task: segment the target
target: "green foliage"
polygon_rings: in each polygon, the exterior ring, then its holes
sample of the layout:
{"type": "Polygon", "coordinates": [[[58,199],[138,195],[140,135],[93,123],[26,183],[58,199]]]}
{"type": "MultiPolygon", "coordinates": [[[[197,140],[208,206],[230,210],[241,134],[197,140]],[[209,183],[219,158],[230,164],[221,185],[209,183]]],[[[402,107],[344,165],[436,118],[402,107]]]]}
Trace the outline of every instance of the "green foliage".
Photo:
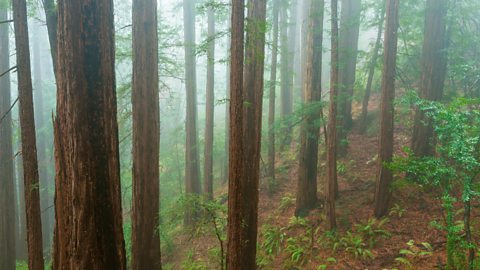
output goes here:
{"type": "Polygon", "coordinates": [[[412,261],[417,258],[424,257],[432,255],[433,250],[432,246],[428,243],[427,242],[423,242],[418,245],[412,240],[410,240],[410,241],[406,243],[408,248],[399,250],[399,257],[395,258],[395,261],[403,265],[409,269],[413,269],[413,266],[412,261]]]}
{"type": "Polygon", "coordinates": [[[260,249],[264,251],[265,254],[269,256],[273,255],[275,256],[280,253],[281,247],[284,242],[286,235],[285,230],[286,229],[266,224],[262,226],[262,233],[263,241],[260,245],[260,249]]]}
{"type": "Polygon", "coordinates": [[[282,213],[289,208],[295,205],[295,202],[296,200],[293,194],[288,193],[280,199],[280,203],[277,211],[279,212],[277,213],[282,213]]]}
{"type": "Polygon", "coordinates": [[[360,258],[365,260],[366,259],[373,259],[374,257],[373,253],[369,250],[367,245],[364,241],[363,237],[360,235],[354,234],[349,231],[348,231],[345,236],[341,237],[339,243],[340,247],[344,249],[347,252],[353,255],[354,255],[355,259],[360,258]]]}
{"type": "Polygon", "coordinates": [[[384,227],[389,220],[390,219],[386,218],[379,220],[375,218],[371,218],[365,223],[355,224],[356,230],[362,237],[366,241],[367,241],[370,248],[374,247],[375,244],[379,238],[385,238],[391,235],[384,227]]]}
{"type": "Polygon", "coordinates": [[[389,212],[389,216],[395,216],[399,218],[403,217],[407,210],[398,204],[396,202],[392,208],[391,208],[389,212]]]}
{"type": "Polygon", "coordinates": [[[194,256],[194,252],[191,250],[190,249],[187,253],[187,258],[182,262],[181,267],[182,269],[187,270],[207,270],[208,268],[205,262],[197,260],[195,260],[194,256]]]}

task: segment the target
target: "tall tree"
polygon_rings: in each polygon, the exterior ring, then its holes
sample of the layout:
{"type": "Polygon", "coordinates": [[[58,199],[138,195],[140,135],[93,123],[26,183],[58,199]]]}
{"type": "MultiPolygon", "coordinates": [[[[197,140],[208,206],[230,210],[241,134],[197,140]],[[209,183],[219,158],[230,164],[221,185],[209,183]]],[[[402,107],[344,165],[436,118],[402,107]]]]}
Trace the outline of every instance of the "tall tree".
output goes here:
{"type": "MultiPolygon", "coordinates": [[[[15,179],[14,172],[12,138],[12,117],[9,111],[11,106],[11,99],[10,78],[9,71],[0,78],[0,173],[0,262],[0,269],[10,270],[15,268],[15,215],[14,184],[15,179]]],[[[0,74],[10,69],[9,33],[8,24],[4,23],[0,25],[0,74]]],[[[0,1],[0,21],[8,21],[8,16],[7,5],[3,5],[4,3],[0,1]]]]}
{"type": "Polygon", "coordinates": [[[364,97],[362,103],[362,108],[361,115],[359,121],[359,133],[364,134],[367,128],[368,112],[368,107],[373,81],[375,70],[377,64],[379,53],[381,46],[381,42],[384,22],[385,20],[385,3],[382,1],[382,5],[377,15],[378,18],[377,35],[375,43],[371,60],[369,64],[368,71],[367,85],[366,85],[364,97]]]}
{"type": "Polygon", "coordinates": [[[60,0],[58,4],[58,19],[57,98],[56,117],[54,121],[54,133],[56,170],[55,205],[56,221],[54,234],[53,269],[126,269],[126,259],[122,225],[122,215],[120,185],[120,173],[115,83],[114,50],[113,0],[60,0]]]}
{"type": "MultiPolygon", "coordinates": [[[[287,5],[288,1],[279,1],[279,4],[281,4],[279,16],[280,28],[280,85],[281,98],[280,103],[280,114],[282,121],[286,120],[293,110],[293,105],[292,94],[291,90],[289,86],[289,61],[288,22],[288,13],[287,15],[288,6],[287,5]]],[[[284,130],[284,138],[282,138],[282,143],[281,147],[284,148],[284,143],[288,144],[290,140],[291,136],[288,130],[284,130]]]]}
{"type": "Polygon", "coordinates": [[[136,270],[147,269],[161,269],[160,239],[158,234],[159,218],[159,153],[160,133],[159,90],[157,16],[157,0],[134,0],[132,10],[133,34],[133,62],[132,95],[133,149],[132,153],[133,159],[132,236],[132,269],[136,270]]]}
{"type": "MultiPolygon", "coordinates": [[[[426,11],[422,63],[422,70],[420,90],[420,97],[426,99],[434,101],[438,101],[442,98],[447,65],[446,48],[446,28],[447,0],[427,0],[426,11]]],[[[425,156],[433,154],[433,127],[431,122],[427,118],[424,111],[417,109],[415,113],[412,141],[412,150],[416,156],[425,156]]]]}
{"type": "MultiPolygon", "coordinates": [[[[296,49],[298,29],[297,27],[298,11],[298,0],[290,0],[289,12],[288,33],[288,70],[287,85],[292,97],[290,102],[293,109],[293,103],[295,99],[293,95],[294,95],[294,86],[296,74],[295,73],[295,65],[296,49]]],[[[296,93],[298,98],[298,93],[296,93]]]]}
{"type": "Polygon", "coordinates": [[[381,217],[387,214],[389,202],[391,197],[390,188],[390,184],[393,178],[392,171],[385,167],[385,164],[392,161],[394,137],[394,105],[395,85],[396,67],[397,45],[398,38],[397,34],[399,21],[398,15],[399,7],[399,0],[387,0],[386,7],[386,24],[384,42],[384,60],[382,77],[381,114],[381,126],[379,143],[378,164],[378,170],[375,194],[374,213],[376,217],[381,217]]]}
{"type": "MultiPolygon", "coordinates": [[[[197,195],[201,193],[200,178],[199,150],[197,136],[197,97],[196,80],[195,25],[195,0],[183,0],[184,26],[185,70],[186,97],[187,101],[186,126],[186,163],[185,182],[186,194],[193,195],[197,195]]],[[[189,206],[193,209],[187,209],[185,216],[185,225],[192,225],[197,217],[197,212],[194,206],[189,206]]]]}
{"type": "Polygon", "coordinates": [[[335,201],[337,190],[336,191],[337,181],[337,115],[339,78],[338,77],[339,66],[338,43],[338,0],[331,0],[331,67],[330,90],[330,96],[329,115],[327,133],[327,176],[325,186],[325,204],[329,230],[336,229],[335,201]]]}
{"type": "Polygon", "coordinates": [[[25,0],[13,0],[13,11],[15,31],[15,40],[17,56],[17,64],[18,88],[20,107],[20,119],[24,176],[27,234],[29,265],[29,269],[43,269],[44,265],[42,235],[42,228],[40,203],[39,178],[35,129],[32,82],[27,17],[27,9],[25,0]]]}
{"type": "Polygon", "coordinates": [[[49,40],[52,60],[53,64],[53,69],[55,75],[57,72],[57,27],[58,17],[57,8],[55,4],[55,0],[42,0],[43,7],[44,9],[49,40]]]}
{"type": "MultiPolygon", "coordinates": [[[[230,109],[230,62],[226,60],[226,84],[225,91],[226,95],[225,104],[225,155],[223,167],[223,172],[224,174],[222,178],[223,183],[227,183],[229,174],[228,170],[229,164],[229,139],[230,135],[229,131],[230,123],[230,117],[229,113],[230,109]]],[[[230,37],[227,37],[227,59],[229,59],[230,53],[230,37]]],[[[230,32],[231,26],[231,22],[229,19],[228,27],[228,31],[230,32]]]]}
{"type": "Polygon", "coordinates": [[[358,46],[360,22],[361,4],[361,0],[342,0],[339,40],[339,110],[338,114],[339,114],[338,147],[338,154],[341,156],[346,156],[348,146],[347,139],[347,132],[351,129],[353,121],[352,118],[352,99],[354,92],[358,46]]]}
{"type": "Polygon", "coordinates": [[[302,103],[305,98],[303,88],[303,83],[305,80],[307,65],[306,66],[307,61],[308,49],[308,36],[309,32],[310,16],[311,0],[302,0],[302,16],[301,25],[300,30],[301,28],[300,55],[300,67],[297,81],[299,82],[301,91],[301,97],[302,103]]]}
{"type": "Polygon", "coordinates": [[[215,79],[214,75],[215,61],[215,20],[214,7],[210,4],[207,11],[208,23],[208,35],[207,39],[208,44],[207,53],[207,74],[206,97],[206,112],[205,135],[204,160],[204,192],[208,198],[213,199],[213,143],[214,135],[213,137],[214,123],[214,81],[215,79]]]}
{"type": "Polygon", "coordinates": [[[275,132],[274,128],[275,122],[275,104],[276,94],[277,72],[278,45],[279,23],[279,9],[280,9],[278,1],[273,1],[273,15],[272,22],[273,26],[272,33],[272,52],[270,77],[269,92],[269,101],[268,124],[268,176],[270,177],[270,181],[275,182],[275,132]]]}
{"type": "Polygon", "coordinates": [[[231,65],[232,69],[231,76],[231,112],[230,167],[228,213],[228,226],[227,269],[256,269],[256,261],[257,227],[258,219],[258,195],[261,130],[264,64],[266,5],[266,0],[250,0],[248,4],[247,33],[246,37],[245,64],[243,59],[244,11],[244,2],[240,0],[233,0],[232,5],[232,26],[231,65]]]}
{"type": "Polygon", "coordinates": [[[307,109],[307,114],[302,121],[301,134],[301,143],[299,157],[299,168],[296,201],[296,209],[295,214],[299,216],[303,215],[310,210],[314,208],[317,202],[317,180],[318,144],[320,127],[321,93],[322,58],[323,38],[323,22],[324,0],[312,0],[309,33],[307,41],[306,72],[305,80],[303,84],[304,88],[305,105],[307,109]]]}
{"type": "Polygon", "coordinates": [[[26,261],[28,258],[27,244],[26,231],[27,233],[26,226],[25,197],[24,186],[23,165],[21,151],[21,146],[18,140],[18,154],[16,160],[16,164],[17,182],[18,190],[17,194],[18,206],[18,218],[17,237],[18,241],[16,241],[17,255],[17,259],[26,261]]]}

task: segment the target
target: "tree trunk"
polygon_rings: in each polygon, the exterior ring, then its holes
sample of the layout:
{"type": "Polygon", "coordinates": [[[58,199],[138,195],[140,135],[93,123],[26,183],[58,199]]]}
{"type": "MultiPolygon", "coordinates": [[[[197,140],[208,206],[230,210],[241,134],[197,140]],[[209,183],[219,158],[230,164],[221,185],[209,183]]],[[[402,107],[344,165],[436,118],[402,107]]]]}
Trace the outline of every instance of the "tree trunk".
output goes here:
{"type": "Polygon", "coordinates": [[[57,72],[57,27],[58,17],[57,8],[54,0],[42,0],[44,11],[45,12],[47,29],[49,39],[53,69],[55,76],[57,72]]]}
{"type": "MultiPolygon", "coordinates": [[[[290,105],[293,108],[294,99],[293,94],[294,96],[295,83],[294,85],[296,75],[295,72],[295,59],[296,55],[297,33],[298,4],[297,4],[299,0],[290,0],[290,17],[288,25],[288,76],[287,80],[288,84],[288,88],[291,96],[290,105]]],[[[291,129],[287,132],[291,133],[291,129]]]]}
{"type": "Polygon", "coordinates": [[[352,100],[354,92],[358,45],[360,22],[361,4],[361,0],[342,0],[342,9],[340,26],[339,47],[339,115],[338,145],[338,155],[344,157],[347,153],[348,147],[347,136],[348,132],[351,128],[353,123],[352,116],[352,100]]]}
{"type": "Polygon", "coordinates": [[[321,120],[320,117],[321,103],[321,85],[322,63],[323,33],[323,22],[324,0],[312,0],[310,20],[309,35],[307,41],[307,56],[305,80],[303,84],[304,88],[305,104],[308,109],[307,114],[302,122],[301,133],[301,145],[299,157],[299,177],[297,187],[296,205],[295,216],[302,216],[315,207],[317,200],[317,181],[318,145],[320,128],[318,124],[321,120]]]}
{"type": "MultiPolygon", "coordinates": [[[[15,179],[14,172],[12,138],[12,120],[11,113],[7,113],[11,105],[10,75],[8,73],[0,78],[0,119],[0,148],[0,240],[0,269],[11,270],[15,269],[15,230],[15,212],[14,183],[15,179]]],[[[6,71],[10,68],[9,33],[9,25],[5,23],[0,24],[0,74],[6,71]]],[[[0,21],[6,21],[8,17],[7,7],[0,7],[0,21]]]]}
{"type": "Polygon", "coordinates": [[[268,124],[268,177],[270,177],[269,181],[274,184],[275,180],[275,108],[277,71],[278,45],[279,23],[279,4],[276,0],[273,3],[273,17],[272,22],[273,26],[272,37],[272,53],[270,78],[269,91],[269,101],[268,124]]]}
{"type": "Polygon", "coordinates": [[[232,20],[233,27],[232,31],[231,64],[232,68],[231,85],[231,116],[230,173],[229,196],[228,235],[228,247],[227,270],[256,269],[257,224],[258,220],[258,196],[261,130],[263,86],[266,10],[266,0],[250,0],[248,7],[248,28],[246,40],[245,67],[243,63],[243,30],[244,10],[243,1],[233,1],[232,20]],[[233,70],[233,67],[242,68],[242,70],[233,70]],[[245,74],[243,79],[239,73],[245,74]],[[238,113],[244,115],[239,117],[238,113]]]}
{"type": "MultiPolygon", "coordinates": [[[[186,159],[185,186],[187,195],[199,195],[201,192],[200,180],[199,147],[197,141],[197,101],[196,78],[195,28],[195,0],[183,0],[184,20],[185,62],[185,80],[187,104],[186,121],[186,159]]],[[[189,205],[185,213],[185,225],[193,225],[198,217],[198,212],[195,205],[189,205]]]]}
{"type": "Polygon", "coordinates": [[[368,122],[368,107],[374,75],[375,69],[378,59],[379,51],[381,47],[381,41],[385,16],[385,6],[384,4],[379,12],[379,16],[377,36],[375,44],[373,51],[373,55],[369,67],[367,83],[364,97],[362,103],[362,110],[359,123],[359,133],[362,134],[366,133],[368,122]]]}
{"type": "Polygon", "coordinates": [[[67,269],[71,270],[90,269],[126,269],[125,245],[123,236],[120,185],[120,173],[115,83],[114,50],[113,4],[111,0],[61,0],[58,6],[58,36],[57,105],[54,129],[56,172],[56,185],[55,206],[56,220],[54,236],[53,269],[67,269]]]}
{"type": "Polygon", "coordinates": [[[17,196],[18,202],[18,214],[19,218],[18,231],[17,236],[18,234],[18,241],[16,245],[17,249],[17,257],[18,259],[26,261],[28,258],[26,230],[26,220],[25,203],[24,180],[23,166],[21,150],[21,141],[18,144],[18,150],[19,154],[16,159],[17,180],[18,188],[17,196]]]}
{"type": "Polygon", "coordinates": [[[301,96],[301,101],[303,102],[305,101],[305,97],[303,89],[303,83],[306,79],[305,77],[307,72],[306,68],[307,68],[306,62],[307,64],[308,46],[307,40],[308,38],[310,20],[310,16],[311,0],[302,0],[302,13],[301,36],[300,57],[301,63],[300,72],[298,77],[300,82],[301,96]]]}
{"type": "MultiPolygon", "coordinates": [[[[226,66],[226,86],[225,93],[226,93],[225,110],[225,155],[223,168],[224,174],[222,178],[223,184],[227,183],[229,174],[228,170],[229,162],[229,136],[230,118],[229,114],[230,110],[230,63],[231,62],[227,61],[226,66]]],[[[230,49],[230,38],[227,38],[227,60],[230,55],[229,51],[230,49]]],[[[229,22],[228,29],[230,32],[231,26],[229,22]]]]}
{"type": "Polygon", "coordinates": [[[159,203],[159,157],[160,129],[158,56],[157,17],[157,0],[134,0],[132,8],[133,36],[133,62],[132,95],[133,148],[132,152],[133,166],[132,229],[132,270],[153,269],[161,269],[160,237],[158,232],[159,226],[159,214],[160,210],[159,203]]]}
{"type": "Polygon", "coordinates": [[[281,83],[280,85],[281,99],[280,114],[282,122],[282,131],[283,135],[282,137],[281,150],[284,149],[285,145],[289,145],[291,139],[291,135],[288,128],[285,128],[287,118],[291,115],[293,108],[292,94],[289,85],[289,54],[288,29],[288,21],[286,1],[280,1],[282,5],[280,8],[280,57],[280,79],[281,83]]]}
{"type": "Polygon", "coordinates": [[[48,254],[50,253],[53,230],[53,211],[50,211],[51,207],[50,206],[54,201],[50,199],[49,190],[51,185],[50,184],[48,173],[48,160],[46,152],[45,118],[44,113],[43,91],[42,84],[42,76],[40,48],[39,28],[34,26],[35,30],[33,34],[34,39],[33,46],[33,71],[34,79],[33,84],[35,103],[35,120],[37,135],[38,163],[40,190],[40,200],[42,221],[43,251],[48,254]]]}
{"type": "Polygon", "coordinates": [[[384,59],[382,79],[381,114],[381,124],[378,160],[378,171],[375,195],[375,208],[374,213],[376,217],[382,217],[387,213],[391,197],[390,188],[390,184],[393,178],[392,172],[383,165],[392,161],[394,138],[394,104],[395,86],[396,66],[397,44],[398,16],[399,0],[387,0],[386,7],[386,25],[384,41],[384,59]]]}
{"type": "Polygon", "coordinates": [[[330,91],[330,95],[329,116],[327,132],[327,175],[325,187],[325,204],[327,215],[327,228],[330,230],[334,230],[336,226],[335,204],[337,180],[337,118],[338,82],[339,84],[338,76],[339,66],[338,59],[339,61],[338,50],[338,0],[331,0],[331,68],[330,91]]]}
{"type": "Polygon", "coordinates": [[[24,171],[25,198],[27,230],[27,237],[29,260],[29,269],[44,269],[41,216],[38,166],[36,145],[35,130],[32,83],[30,64],[30,54],[28,34],[26,0],[13,0],[13,8],[15,31],[15,40],[17,55],[17,64],[18,88],[20,107],[20,120],[22,144],[22,151],[24,171]]]}
{"type": "Polygon", "coordinates": [[[215,19],[214,8],[210,6],[207,11],[208,21],[208,30],[207,69],[206,101],[206,112],[205,135],[204,158],[204,192],[207,198],[213,199],[213,143],[214,137],[213,133],[214,125],[214,76],[215,46],[215,19]]]}
{"type": "MultiPolygon", "coordinates": [[[[425,26],[422,63],[422,71],[420,91],[420,97],[426,99],[434,101],[438,101],[442,98],[445,78],[446,74],[447,59],[446,54],[446,28],[447,0],[427,0],[425,26]]],[[[420,157],[434,155],[433,142],[434,138],[433,133],[434,133],[432,123],[426,117],[425,112],[417,109],[415,113],[412,141],[412,149],[415,155],[420,157]]]]}

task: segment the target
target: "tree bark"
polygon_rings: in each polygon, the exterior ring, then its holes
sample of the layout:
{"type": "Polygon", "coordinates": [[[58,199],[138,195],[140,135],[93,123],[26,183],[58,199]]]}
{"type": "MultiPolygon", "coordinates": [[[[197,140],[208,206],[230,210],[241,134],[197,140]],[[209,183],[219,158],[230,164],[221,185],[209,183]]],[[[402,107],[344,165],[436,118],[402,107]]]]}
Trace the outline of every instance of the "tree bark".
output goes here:
{"type": "Polygon", "coordinates": [[[337,180],[337,115],[338,86],[339,82],[338,75],[339,68],[338,41],[338,0],[331,0],[331,68],[330,91],[330,96],[329,115],[327,133],[327,175],[325,187],[325,204],[327,216],[327,228],[330,230],[334,230],[336,226],[335,204],[337,180]]]}
{"type": "Polygon", "coordinates": [[[307,64],[306,66],[307,60],[308,51],[307,53],[308,47],[308,38],[310,19],[310,12],[311,4],[312,0],[302,0],[302,21],[301,28],[300,57],[301,63],[300,72],[298,76],[300,82],[301,96],[301,101],[304,102],[305,98],[303,88],[303,83],[307,79],[305,78],[307,71],[306,72],[307,64]]]}
{"type": "Polygon", "coordinates": [[[28,257],[29,269],[44,269],[43,247],[42,240],[42,228],[40,203],[39,178],[35,130],[33,99],[30,58],[29,40],[28,35],[26,0],[13,0],[13,8],[15,32],[15,39],[17,55],[17,65],[18,87],[20,107],[20,119],[24,173],[26,215],[27,231],[28,257]]]}
{"type": "Polygon", "coordinates": [[[278,1],[273,1],[273,15],[272,22],[273,26],[272,33],[272,50],[271,69],[270,73],[269,96],[268,128],[268,177],[270,177],[269,181],[274,184],[275,180],[275,107],[277,75],[278,42],[279,26],[279,5],[278,1]]]}
{"type": "Polygon", "coordinates": [[[17,236],[18,234],[18,240],[16,244],[17,250],[17,258],[21,260],[27,260],[28,258],[26,230],[26,220],[25,203],[24,180],[23,166],[21,150],[21,141],[18,144],[18,150],[19,154],[16,159],[17,180],[18,188],[17,196],[18,202],[18,212],[19,220],[17,236]]]}
{"type": "Polygon", "coordinates": [[[347,154],[348,146],[347,135],[352,126],[352,100],[354,92],[356,73],[356,67],[360,24],[361,0],[342,0],[342,10],[340,26],[339,47],[339,114],[338,147],[338,155],[343,157],[347,154]]]}
{"type": "MultiPolygon", "coordinates": [[[[447,0],[427,0],[425,24],[422,64],[421,84],[419,94],[421,98],[434,101],[438,101],[442,98],[447,65],[446,36],[446,28],[447,0]]],[[[434,155],[433,139],[434,141],[434,132],[432,123],[427,118],[424,111],[418,109],[415,111],[412,141],[412,149],[414,154],[420,157],[434,155]]]]}
{"type": "Polygon", "coordinates": [[[297,186],[296,207],[295,216],[304,216],[309,210],[314,209],[317,202],[317,181],[318,145],[320,129],[321,91],[322,58],[323,38],[323,22],[324,0],[312,0],[310,19],[309,35],[307,41],[307,56],[305,80],[303,84],[304,88],[305,105],[310,107],[302,122],[301,133],[301,146],[299,156],[299,176],[297,186]]]}
{"type": "Polygon", "coordinates": [[[229,213],[228,220],[228,248],[227,269],[256,269],[257,224],[258,220],[258,198],[259,174],[262,110],[264,62],[266,10],[266,0],[250,0],[248,4],[248,29],[246,37],[245,66],[243,62],[243,22],[244,18],[243,1],[233,1],[232,22],[232,45],[231,49],[232,59],[231,94],[232,98],[231,115],[232,122],[230,152],[229,213]],[[234,72],[233,68],[243,68],[243,78],[234,72]],[[244,114],[240,118],[234,113],[244,114]]]}
{"type": "Polygon", "coordinates": [[[384,22],[385,20],[385,6],[384,4],[379,12],[379,16],[377,36],[375,44],[371,61],[369,65],[368,77],[366,86],[365,93],[362,103],[362,110],[359,123],[359,133],[362,134],[366,133],[368,122],[368,107],[373,81],[374,76],[375,68],[377,64],[379,53],[381,46],[381,42],[384,22]]]}
{"type": "Polygon", "coordinates": [[[204,192],[207,198],[213,199],[213,143],[214,137],[213,133],[214,125],[214,88],[215,46],[215,18],[214,9],[211,5],[207,10],[208,30],[207,69],[206,101],[206,112],[205,135],[204,158],[204,192]]]}
{"type": "Polygon", "coordinates": [[[394,104],[395,86],[396,66],[397,44],[398,18],[399,0],[387,0],[386,7],[386,25],[384,41],[384,59],[382,79],[381,114],[381,126],[379,143],[378,166],[378,171],[375,195],[375,206],[374,213],[376,217],[383,217],[388,211],[389,204],[391,197],[390,188],[390,184],[393,179],[392,171],[385,167],[385,164],[392,161],[394,138],[394,104]]]}
{"type": "MultiPolygon", "coordinates": [[[[16,205],[14,195],[14,184],[15,178],[14,173],[12,137],[12,119],[10,111],[0,122],[0,210],[0,269],[11,270],[15,269],[15,230],[15,211],[16,205]]],[[[9,33],[9,25],[5,23],[0,25],[0,71],[2,73],[10,68],[9,33]]],[[[0,117],[4,116],[10,108],[11,104],[10,76],[7,72],[4,76],[0,77],[0,117]]],[[[0,21],[6,21],[8,17],[7,7],[0,7],[0,21]]]]}
{"type": "Polygon", "coordinates": [[[291,114],[293,110],[292,92],[289,86],[289,61],[290,59],[289,54],[288,25],[289,23],[287,13],[288,6],[286,5],[286,1],[280,1],[282,5],[280,9],[280,59],[280,85],[281,99],[280,114],[282,122],[283,135],[281,147],[281,151],[286,145],[288,146],[291,140],[291,135],[288,128],[285,128],[286,123],[284,122],[291,114]]]}
{"type": "Polygon", "coordinates": [[[157,27],[157,0],[134,0],[132,8],[133,36],[133,63],[132,94],[133,150],[132,148],[133,166],[132,229],[132,270],[153,269],[161,269],[161,259],[159,229],[159,214],[160,210],[159,203],[160,194],[159,171],[160,123],[159,98],[158,46],[157,27]]]}
{"type": "Polygon", "coordinates": [[[123,236],[120,185],[120,173],[115,83],[113,5],[113,0],[60,0],[58,4],[58,16],[57,105],[54,127],[56,174],[55,210],[56,216],[53,256],[53,269],[67,269],[71,270],[90,269],[126,269],[125,245],[123,236]]]}
{"type": "MultiPolygon", "coordinates": [[[[199,150],[197,135],[197,100],[196,77],[195,29],[195,0],[183,0],[184,22],[185,60],[185,80],[187,99],[186,126],[186,159],[185,186],[187,195],[197,195],[201,194],[200,177],[199,150]]],[[[190,209],[186,209],[185,216],[185,225],[193,225],[198,217],[198,212],[194,205],[188,205],[190,209]]]]}

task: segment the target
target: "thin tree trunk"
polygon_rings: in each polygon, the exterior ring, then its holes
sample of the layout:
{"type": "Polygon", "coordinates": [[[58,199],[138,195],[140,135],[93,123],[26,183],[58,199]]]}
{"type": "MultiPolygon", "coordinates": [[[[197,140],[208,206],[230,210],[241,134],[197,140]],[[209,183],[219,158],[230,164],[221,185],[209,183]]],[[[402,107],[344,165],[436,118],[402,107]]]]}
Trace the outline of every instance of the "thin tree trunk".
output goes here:
{"type": "Polygon", "coordinates": [[[215,18],[214,9],[211,5],[207,10],[208,22],[208,35],[207,64],[207,74],[206,97],[206,112],[205,135],[204,158],[204,192],[207,198],[213,199],[213,143],[214,137],[213,133],[214,125],[214,85],[215,41],[215,18]]]}
{"type": "Polygon", "coordinates": [[[381,46],[381,42],[384,22],[385,20],[385,5],[383,5],[379,13],[379,17],[378,26],[377,36],[375,44],[371,61],[369,65],[368,77],[366,86],[365,93],[362,103],[362,110],[359,123],[359,133],[363,135],[366,131],[368,122],[367,123],[368,117],[368,107],[373,81],[374,76],[375,68],[377,64],[379,53],[381,46]]]}
{"type": "Polygon", "coordinates": [[[53,269],[81,270],[86,269],[126,269],[126,259],[122,223],[122,211],[120,187],[120,168],[119,159],[116,93],[115,89],[113,4],[112,0],[61,0],[58,6],[58,38],[57,103],[54,130],[56,173],[55,207],[56,219],[54,235],[53,269]]]}
{"type": "Polygon", "coordinates": [[[18,194],[18,213],[19,217],[18,236],[17,249],[18,247],[17,257],[18,259],[27,261],[28,257],[27,242],[26,218],[25,205],[24,179],[23,166],[21,150],[21,143],[19,140],[18,145],[18,151],[20,152],[16,159],[17,161],[16,168],[17,172],[18,194]]]}
{"type": "Polygon", "coordinates": [[[53,69],[55,76],[57,72],[57,29],[58,15],[54,0],[42,0],[44,11],[45,12],[47,29],[49,39],[53,69]]]}
{"type": "MultiPolygon", "coordinates": [[[[223,183],[227,183],[229,174],[228,170],[229,164],[229,142],[230,136],[229,132],[230,122],[230,114],[229,116],[230,108],[230,63],[231,62],[227,61],[226,66],[226,88],[225,93],[226,91],[225,112],[225,147],[224,170],[224,174],[222,178],[223,183]]],[[[230,55],[229,49],[230,51],[230,38],[227,38],[227,60],[230,55]]],[[[230,22],[228,28],[230,32],[231,27],[230,22]]]]}
{"type": "Polygon", "coordinates": [[[305,80],[303,84],[304,86],[305,105],[314,107],[308,109],[308,113],[302,122],[301,135],[301,145],[299,157],[299,177],[297,187],[296,205],[295,216],[304,216],[309,210],[314,209],[317,202],[317,180],[318,158],[318,145],[320,129],[318,124],[321,120],[320,118],[321,85],[322,63],[323,33],[323,22],[324,0],[312,0],[310,20],[309,35],[307,41],[307,56],[305,80]]]}
{"type": "Polygon", "coordinates": [[[266,12],[266,0],[250,0],[248,4],[248,28],[246,40],[245,61],[245,67],[243,63],[243,22],[244,18],[243,1],[233,1],[232,20],[233,30],[232,28],[231,66],[237,68],[244,68],[238,72],[244,74],[243,78],[232,69],[231,84],[232,107],[231,105],[232,133],[230,148],[230,183],[229,188],[228,247],[227,270],[256,269],[256,257],[258,210],[258,196],[261,130],[263,86],[266,12]],[[244,114],[239,118],[235,113],[244,114]],[[243,104],[250,104],[248,107],[243,104]]]}
{"type": "Polygon", "coordinates": [[[306,64],[308,59],[307,58],[308,43],[307,42],[309,29],[310,19],[310,12],[311,4],[312,0],[302,0],[302,13],[301,36],[301,40],[300,53],[301,63],[300,72],[298,77],[300,82],[301,93],[302,103],[305,99],[305,94],[303,90],[303,83],[306,79],[305,77],[307,72],[306,68],[308,68],[306,64]]]}
{"type": "Polygon", "coordinates": [[[282,4],[279,15],[280,17],[280,83],[281,100],[280,109],[280,114],[282,122],[282,131],[283,135],[282,142],[279,149],[283,150],[285,146],[288,146],[291,140],[291,135],[289,131],[285,126],[289,124],[285,123],[285,122],[291,114],[293,109],[292,95],[291,90],[289,87],[289,52],[288,29],[288,23],[287,8],[286,1],[280,1],[282,4]]]}
{"type": "MultiPolygon", "coordinates": [[[[199,148],[197,137],[197,101],[196,78],[196,65],[195,42],[195,0],[183,0],[184,19],[185,61],[185,76],[187,100],[186,125],[186,159],[185,186],[187,195],[197,195],[201,194],[200,177],[199,148]]],[[[186,209],[185,216],[185,225],[193,225],[198,216],[198,212],[195,205],[189,205],[190,209],[186,209]]]]}
{"type": "Polygon", "coordinates": [[[278,42],[279,26],[279,5],[278,1],[273,1],[273,17],[272,22],[273,26],[272,37],[272,53],[270,78],[269,91],[269,101],[268,124],[268,177],[270,177],[269,181],[271,181],[269,185],[275,182],[275,107],[277,75],[278,42]]]}
{"type": "MultiPolygon", "coordinates": [[[[0,123],[0,217],[0,269],[11,270],[15,269],[15,230],[15,212],[14,184],[15,178],[14,173],[12,137],[12,120],[11,113],[7,114],[0,123]]],[[[9,25],[5,23],[0,25],[0,72],[2,73],[10,68],[9,33],[9,25]]],[[[4,76],[0,77],[0,117],[6,114],[11,105],[10,75],[7,72],[4,76]]],[[[6,21],[8,17],[7,7],[0,6],[0,21],[6,21]]]]}
{"type": "Polygon", "coordinates": [[[395,84],[396,66],[397,44],[398,16],[399,0],[387,0],[386,7],[386,25],[384,41],[384,59],[382,79],[381,114],[381,125],[378,160],[378,171],[375,195],[375,206],[374,213],[376,217],[382,217],[387,213],[391,197],[390,188],[390,184],[393,178],[392,172],[384,165],[392,161],[394,138],[394,106],[395,84]]]}
{"type": "MultiPolygon", "coordinates": [[[[446,40],[446,28],[447,0],[428,0],[426,10],[425,28],[423,49],[422,70],[420,93],[420,97],[429,100],[438,101],[442,98],[447,65],[446,40]]],[[[412,149],[415,155],[420,157],[434,154],[433,140],[434,136],[433,125],[427,118],[424,111],[417,109],[415,113],[412,141],[412,149]]]]}
{"type": "Polygon", "coordinates": [[[22,144],[22,151],[24,170],[25,199],[26,211],[27,237],[29,260],[29,269],[44,269],[43,247],[42,240],[42,229],[39,186],[39,178],[35,130],[33,99],[30,59],[30,54],[28,33],[26,0],[13,0],[13,8],[15,31],[15,39],[17,55],[17,63],[18,89],[20,105],[20,120],[22,144]]]}
{"type": "Polygon", "coordinates": [[[132,12],[133,32],[133,59],[132,100],[133,143],[132,156],[133,161],[132,220],[132,270],[153,269],[161,269],[161,259],[159,230],[159,214],[160,210],[159,203],[160,191],[159,176],[160,119],[159,104],[159,89],[157,19],[157,0],[134,0],[132,12]]]}
{"type": "Polygon", "coordinates": [[[331,29],[332,27],[331,36],[331,68],[330,91],[330,101],[329,116],[327,134],[327,175],[325,187],[325,204],[327,216],[327,227],[330,231],[336,229],[335,201],[337,190],[336,192],[337,180],[337,138],[337,114],[338,84],[339,83],[338,76],[339,67],[338,58],[338,0],[331,0],[331,29]]]}

